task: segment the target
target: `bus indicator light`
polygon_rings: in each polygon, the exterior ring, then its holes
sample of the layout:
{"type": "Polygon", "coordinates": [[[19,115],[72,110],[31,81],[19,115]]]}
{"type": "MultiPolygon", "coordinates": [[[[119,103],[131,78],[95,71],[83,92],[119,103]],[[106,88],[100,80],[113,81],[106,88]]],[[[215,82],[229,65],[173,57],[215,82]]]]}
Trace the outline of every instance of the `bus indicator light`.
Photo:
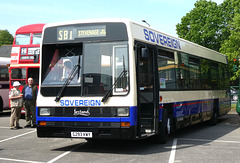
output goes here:
{"type": "Polygon", "coordinates": [[[121,127],[130,127],[130,122],[121,122],[121,127]]]}
{"type": "Polygon", "coordinates": [[[46,121],[40,121],[39,124],[41,126],[46,126],[46,121]]]}

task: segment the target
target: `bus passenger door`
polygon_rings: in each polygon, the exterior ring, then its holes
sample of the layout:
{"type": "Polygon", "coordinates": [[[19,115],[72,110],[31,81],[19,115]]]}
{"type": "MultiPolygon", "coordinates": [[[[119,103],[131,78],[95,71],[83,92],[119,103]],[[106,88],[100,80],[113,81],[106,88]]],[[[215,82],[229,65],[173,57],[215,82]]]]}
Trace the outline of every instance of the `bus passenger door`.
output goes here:
{"type": "Polygon", "coordinates": [[[138,119],[139,120],[138,127],[138,135],[142,137],[146,136],[150,136],[156,132],[157,123],[157,119],[158,109],[157,111],[158,101],[158,91],[156,82],[157,82],[156,77],[157,73],[156,72],[156,58],[155,60],[156,55],[154,55],[155,51],[155,49],[147,48],[138,48],[137,63],[137,76],[138,98],[138,113],[140,113],[138,119]]]}

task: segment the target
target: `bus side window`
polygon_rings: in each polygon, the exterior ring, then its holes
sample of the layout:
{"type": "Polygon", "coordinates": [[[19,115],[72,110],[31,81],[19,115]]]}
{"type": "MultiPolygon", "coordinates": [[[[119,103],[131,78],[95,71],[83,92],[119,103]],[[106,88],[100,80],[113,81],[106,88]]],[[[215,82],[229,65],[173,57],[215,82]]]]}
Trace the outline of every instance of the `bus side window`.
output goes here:
{"type": "Polygon", "coordinates": [[[160,85],[160,89],[165,90],[172,90],[176,89],[176,74],[175,67],[176,67],[174,59],[174,54],[175,53],[162,50],[159,49],[158,52],[158,69],[160,85]]]}
{"type": "Polygon", "coordinates": [[[1,73],[0,77],[0,81],[8,81],[9,79],[8,67],[0,67],[0,75],[1,73]]]}
{"type": "Polygon", "coordinates": [[[200,89],[201,87],[200,72],[200,60],[197,58],[189,57],[189,65],[190,77],[189,75],[190,84],[189,82],[190,89],[200,89]]]}

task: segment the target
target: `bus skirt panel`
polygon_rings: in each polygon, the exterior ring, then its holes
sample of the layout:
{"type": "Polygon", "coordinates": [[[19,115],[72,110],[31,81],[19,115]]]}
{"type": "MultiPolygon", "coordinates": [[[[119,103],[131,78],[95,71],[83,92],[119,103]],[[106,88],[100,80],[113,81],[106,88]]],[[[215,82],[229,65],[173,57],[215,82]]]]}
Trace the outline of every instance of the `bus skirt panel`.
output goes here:
{"type": "Polygon", "coordinates": [[[54,127],[38,126],[37,129],[37,136],[40,137],[47,137],[66,138],[84,138],[103,139],[123,139],[121,140],[128,139],[134,139],[136,138],[137,128],[136,126],[133,126],[125,128],[87,128],[81,127],[83,128],[65,127],[54,127]],[[90,132],[92,136],[90,137],[86,136],[86,134],[89,134],[90,132]],[[74,136],[72,135],[73,133],[79,136],[74,136]],[[85,133],[85,137],[84,135],[85,133]]]}

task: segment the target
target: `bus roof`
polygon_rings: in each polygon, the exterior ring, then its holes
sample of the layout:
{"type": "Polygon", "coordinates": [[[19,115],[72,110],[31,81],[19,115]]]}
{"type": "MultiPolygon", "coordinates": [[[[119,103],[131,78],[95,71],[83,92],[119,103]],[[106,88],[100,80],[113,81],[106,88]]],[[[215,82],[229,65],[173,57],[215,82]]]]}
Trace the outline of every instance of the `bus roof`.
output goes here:
{"type": "Polygon", "coordinates": [[[11,57],[11,53],[12,45],[4,45],[0,47],[0,57],[6,57],[10,58],[11,57]]]}
{"type": "Polygon", "coordinates": [[[119,18],[114,19],[112,18],[107,18],[103,19],[86,19],[76,20],[68,21],[53,23],[49,23],[44,26],[44,28],[46,28],[50,27],[63,25],[78,24],[96,23],[114,23],[121,22],[127,24],[130,22],[133,22],[129,19],[119,18]]]}
{"type": "Polygon", "coordinates": [[[0,66],[4,65],[7,66],[5,65],[10,64],[10,60],[11,58],[4,57],[0,57],[0,66]]]}
{"type": "Polygon", "coordinates": [[[42,23],[39,24],[32,24],[23,26],[17,29],[16,34],[33,33],[41,33],[44,25],[46,24],[40,24],[42,23]]]}
{"type": "Polygon", "coordinates": [[[124,19],[120,18],[114,19],[108,18],[110,19],[88,19],[71,21],[55,23],[51,23],[44,26],[44,29],[50,27],[66,25],[77,24],[98,23],[124,23],[128,26],[130,30],[129,34],[131,35],[133,39],[145,42],[151,44],[182,52],[193,54],[200,57],[207,58],[221,62],[226,63],[228,62],[227,59],[226,55],[223,54],[213,50],[194,43],[177,37],[172,36],[156,30],[143,24],[138,23],[133,21],[129,19],[124,19]],[[175,44],[176,46],[178,48],[175,48],[175,44]]]}
{"type": "Polygon", "coordinates": [[[152,28],[146,26],[135,22],[131,22],[131,30],[133,38],[150,44],[157,45],[160,47],[166,48],[177,51],[194,55],[200,57],[209,59],[227,64],[228,63],[226,55],[221,53],[205,47],[181,38],[175,37],[172,36],[156,30],[152,28]]]}

